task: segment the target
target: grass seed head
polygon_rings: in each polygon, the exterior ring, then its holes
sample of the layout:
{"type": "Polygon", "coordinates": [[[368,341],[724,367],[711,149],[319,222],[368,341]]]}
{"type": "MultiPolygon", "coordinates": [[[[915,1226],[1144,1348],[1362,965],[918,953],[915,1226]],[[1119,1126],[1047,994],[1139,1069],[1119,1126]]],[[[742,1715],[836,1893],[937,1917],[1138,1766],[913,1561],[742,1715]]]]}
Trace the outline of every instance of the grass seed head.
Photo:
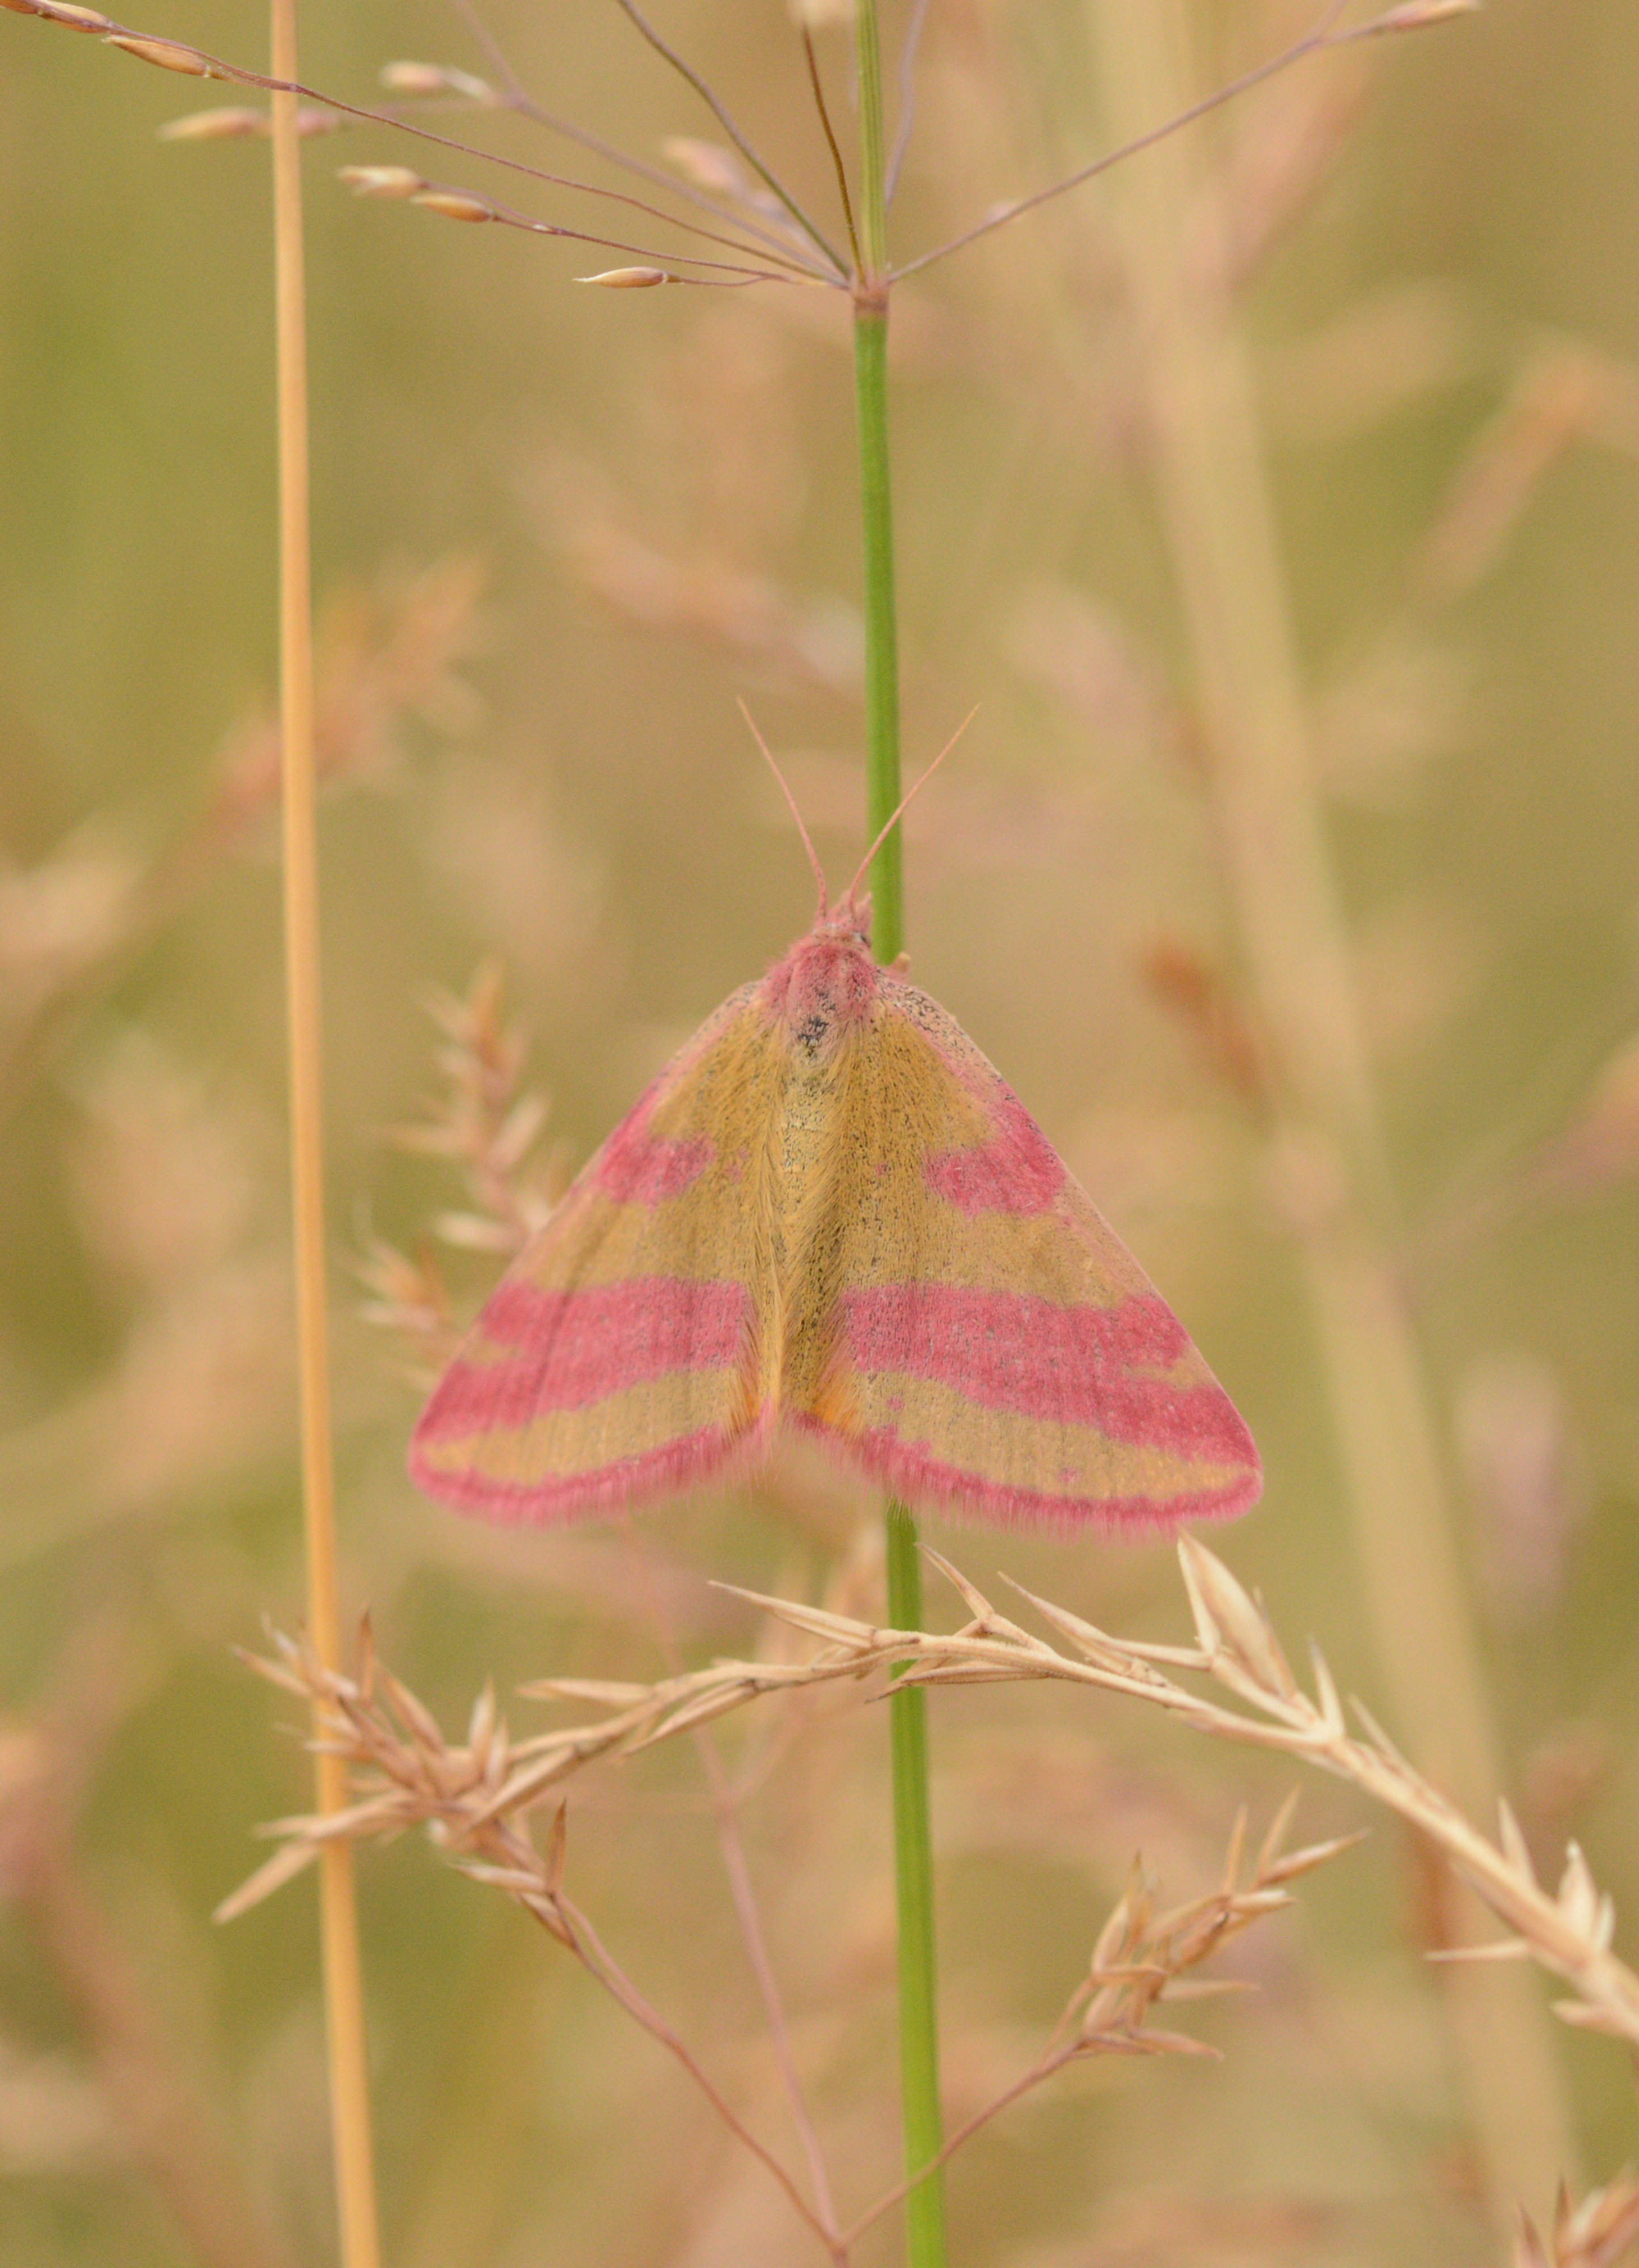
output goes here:
{"type": "Polygon", "coordinates": [[[1465,14],[1479,12],[1481,0],[1403,0],[1403,4],[1391,8],[1368,28],[1375,33],[1392,34],[1420,30],[1465,14]]]}
{"type": "Polygon", "coordinates": [[[18,12],[34,14],[72,29],[92,33],[110,32],[114,29],[111,19],[94,8],[76,4],[76,0],[7,0],[7,4],[17,7],[18,12]]]}
{"type": "Polygon", "coordinates": [[[497,217],[494,207],[486,200],[469,193],[428,186],[410,195],[410,202],[461,223],[480,224],[493,221],[497,217]]]}
{"type": "Polygon", "coordinates": [[[457,69],[410,60],[390,62],[379,72],[379,83],[386,89],[399,93],[426,97],[454,93],[476,104],[497,107],[501,101],[494,88],[482,78],[457,69]]]}
{"type": "Polygon", "coordinates": [[[225,106],[182,115],[165,122],[158,129],[159,139],[170,142],[196,142],[265,136],[269,129],[266,112],[248,107],[225,106]]]}
{"type": "Polygon", "coordinates": [[[206,77],[213,76],[210,66],[195,52],[173,42],[111,32],[105,42],[156,67],[181,75],[206,77]]]}
{"type": "Polygon", "coordinates": [[[385,199],[410,199],[423,191],[426,186],[423,177],[408,167],[395,166],[349,166],[339,168],[337,178],[361,197],[385,199]]]}
{"type": "Polygon", "coordinates": [[[405,59],[383,65],[379,74],[379,83],[385,89],[396,92],[425,96],[434,95],[446,91],[445,75],[439,66],[405,59]]]}
{"type": "Polygon", "coordinates": [[[576,277],[575,282],[622,290],[654,288],[673,280],[666,270],[651,267],[629,266],[576,277]]]}

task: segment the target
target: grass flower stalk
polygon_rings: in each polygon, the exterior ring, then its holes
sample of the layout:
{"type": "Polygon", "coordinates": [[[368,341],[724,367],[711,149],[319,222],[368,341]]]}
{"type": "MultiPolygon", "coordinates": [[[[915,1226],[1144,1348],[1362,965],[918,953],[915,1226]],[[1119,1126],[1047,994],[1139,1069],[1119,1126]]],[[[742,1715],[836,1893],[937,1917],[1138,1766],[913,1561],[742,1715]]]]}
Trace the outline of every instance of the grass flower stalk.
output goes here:
{"type": "MultiPolygon", "coordinates": [[[[855,27],[860,147],[858,232],[862,263],[854,294],[856,402],[864,559],[867,828],[873,838],[889,822],[901,798],[897,651],[887,399],[886,167],[880,43],[875,0],[856,0],[855,27]]],[[[890,1703],[896,1874],[902,2110],[906,2170],[931,2169],[905,2196],[906,2257],[911,2268],[942,2268],[946,2255],[942,2175],[939,2168],[943,2139],[939,2081],[934,1917],[925,1695],[907,1688],[892,1693],[890,1703]]],[[[887,1509],[887,1613],[897,1628],[920,1626],[920,1565],[914,1524],[904,1506],[891,1501],[887,1509]]],[[[883,837],[871,867],[874,948],[880,961],[893,961],[904,947],[903,832],[896,826],[883,837]]]]}
{"type": "MultiPolygon", "coordinates": [[[[276,92],[272,102],[279,504],[280,688],[284,898],[301,1467],[309,1628],[318,1659],[334,1667],[340,1658],[326,1292],[321,1006],[315,819],[314,682],[312,632],[304,263],[297,97],[276,92]]],[[[344,2268],[376,2268],[379,2254],[362,1996],[351,1855],[344,1840],[329,1844],[320,1858],[321,1936],[342,2263],[344,2268]]],[[[287,84],[296,79],[295,0],[270,0],[272,76],[287,84]]],[[[345,1766],[338,1757],[321,1752],[316,1760],[318,1809],[332,1816],[348,1803],[345,1766]]]]}

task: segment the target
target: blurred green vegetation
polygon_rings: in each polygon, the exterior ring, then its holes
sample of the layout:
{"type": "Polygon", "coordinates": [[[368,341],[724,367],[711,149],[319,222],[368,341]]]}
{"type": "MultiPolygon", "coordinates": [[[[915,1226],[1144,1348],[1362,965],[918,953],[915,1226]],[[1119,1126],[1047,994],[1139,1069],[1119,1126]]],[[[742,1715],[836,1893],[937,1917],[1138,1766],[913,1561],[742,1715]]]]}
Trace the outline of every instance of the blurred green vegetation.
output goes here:
{"type": "MultiPolygon", "coordinates": [[[[26,1788],[41,1727],[60,1750],[66,1859],[181,2083],[212,2105],[252,2235],[218,2257],[330,2257],[310,1895],[304,1884],[219,1933],[208,1916],[259,1850],[248,1830],[301,1805],[306,1771],[269,1697],[228,1657],[300,1612],[284,1230],[282,1025],[273,833],[258,798],[273,672],[272,426],[266,150],[162,144],[197,86],[19,16],[0,18],[0,1791],[26,1788]]],[[[1464,1554],[1521,1816],[1545,1871],[1569,1835],[1613,1896],[1632,1944],[1639,1392],[1639,24],[1621,0],[1499,5],[1418,38],[1332,55],[1207,128],[1251,259],[1244,311],[1404,1226],[1401,1257],[1447,1438],[1464,1554]]],[[[334,166],[417,157],[378,129],[308,146],[317,587],[330,613],[333,757],[323,821],[336,1395],[350,1609],[370,1602],[386,1660],[457,1724],[485,1675],[649,1676],[658,1661],[618,1536],[469,1529],[417,1500],[400,1476],[414,1405],[402,1347],[353,1312],[348,1259],[373,1233],[412,1251],[458,1187],[386,1130],[415,1117],[433,1084],[430,990],[462,992],[486,958],[550,1092],[550,1137],[576,1163],[686,1032],[807,918],[808,884],[734,705],[743,692],[790,768],[834,879],[861,849],[846,309],[821,292],[579,291],[569,278],[605,263],[502,230],[358,203],[334,166]]],[[[1244,1410],[1265,1450],[1266,1498],[1226,1543],[1285,1632],[1380,1701],[1308,1311],[1255,1114],[1222,1073],[1200,988],[1236,983],[1189,660],[1148,472],[1136,358],[1103,184],[905,287],[896,319],[897,496],[908,750],[931,755],[975,701],[980,716],[907,830],[910,938],[918,976],[991,1054],[1136,1249],[1244,1410]]],[[[1500,2258],[1478,2213],[1435,1992],[1420,1957],[1419,1868],[1381,1821],[1365,1850],[1305,1885],[1297,1913],[1247,1942],[1262,1995],[1207,2012],[1223,2066],[1103,2066],[1003,2120],[951,2175],[956,2259],[1333,2263],[1500,2258]]],[[[400,2264],[772,2262],[806,2255],[650,2043],[631,2034],[528,1925],[410,1845],[360,1862],[388,2257],[400,2264]]],[[[1278,1801],[1286,1776],[1173,1727],[1052,1693],[942,1695],[934,1712],[952,2102],[971,2108],[1031,2053],[1057,2013],[1136,1846],[1181,1897],[1212,1878],[1237,1805],[1278,1801]]],[[[772,1937],[848,2194],[892,2177],[892,2046],[883,1727],[874,1714],[809,1734],[747,1818],[772,1937]]],[[[147,2164],[84,2002],[20,1896],[0,1925],[0,2252],[9,2263],[168,2268],[206,2256],[147,2164]]],[[[589,1786],[573,1811],[580,1904],[772,2135],[782,2118],[698,1789],[680,1752],[589,1786]]],[[[1084,10],[935,8],[919,71],[919,112],[893,235],[904,251],[1082,160],[1101,144],[1084,10]]],[[[641,1523],[691,1656],[755,1641],[707,1577],[819,1594],[861,1509],[808,1467],[756,1492],[654,1512],[641,1523]]],[[[522,77],[552,107],[647,155],[704,116],[611,10],[484,10],[522,77]]],[[[829,195],[783,8],[669,9],[666,22],[816,205],[829,195]]],[[[1168,1553],[959,1531],[934,1537],[981,1582],[998,1565],[1097,1623],[1177,1635],[1181,1607],[1168,1553]]],[[[458,18],[428,5],[310,12],[303,66],[312,84],[361,100],[396,55],[483,66],[458,18]]],[[[1628,2073],[1613,2043],[1559,2041],[1591,2180],[1633,2153],[1628,2073]]],[[[142,28],[257,63],[255,13],[177,1],[142,28]]],[[[1222,5],[1202,18],[1226,75],[1303,20],[1287,5],[1222,5]]],[[[1315,1835],[1359,1824],[1362,1806],[1306,1790],[1315,1835]]],[[[563,152],[517,122],[492,143],[555,166],[563,152]]],[[[493,1267],[455,1256],[456,1298],[469,1306],[493,1267]]],[[[501,190],[578,225],[586,201],[501,190]]],[[[439,178],[489,188],[474,163],[439,158],[439,178]]]]}

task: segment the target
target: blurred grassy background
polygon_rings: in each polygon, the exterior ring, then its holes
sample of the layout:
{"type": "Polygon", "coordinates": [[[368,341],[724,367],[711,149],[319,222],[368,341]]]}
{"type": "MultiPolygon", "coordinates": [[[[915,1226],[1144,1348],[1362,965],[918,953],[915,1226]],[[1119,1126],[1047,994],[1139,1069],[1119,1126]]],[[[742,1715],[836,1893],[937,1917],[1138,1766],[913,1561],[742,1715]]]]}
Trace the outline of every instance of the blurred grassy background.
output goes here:
{"type": "MultiPolygon", "coordinates": [[[[15,1805],[59,1794],[72,1916],[19,1896],[0,1933],[0,2255],[18,2264],[318,2260],[329,2255],[311,1899],[304,1887],[226,1932],[210,1908],[255,1862],[248,1825],[305,1801],[305,1777],[269,1699],[229,1660],[299,1609],[266,700],[273,673],[271,371],[265,150],[161,145],[196,89],[7,17],[0,43],[0,1760],[15,1805]],[[134,2103],[197,2089],[222,2128],[180,2118],[196,2176],[243,2211],[225,2234],[189,2235],[134,2103]],[[99,1977],[152,2039],[98,2032],[99,1977]]],[[[1438,34],[1307,64],[1213,129],[1243,230],[1244,316],[1403,1222],[1402,1253],[1453,1470],[1474,1606],[1512,1784],[1546,1867],[1570,1833],[1621,1913],[1638,1910],[1635,1380],[1639,28],[1621,0],[1505,0],[1438,34]]],[[[438,1167],[393,1150],[432,1085],[431,987],[462,990],[487,956],[531,1035],[553,1138],[577,1162],[696,1021],[808,918],[801,850],[733,709],[744,692],[791,769],[835,880],[859,855],[855,510],[845,309],[818,293],[583,293],[566,278],[603,261],[503,232],[351,202],[335,162],[418,161],[374,129],[309,147],[317,581],[329,616],[335,789],[324,816],[332,1220],[349,1604],[372,1604],[387,1660],[453,1718],[486,1675],[648,1675],[656,1668],[619,1539],[502,1537],[420,1504],[400,1476],[414,1395],[381,1331],[354,1319],[345,1254],[374,1232],[408,1248],[460,1191],[438,1167]]],[[[1342,1680],[1381,1699],[1302,1281],[1256,1113],[1192,678],[1149,470],[1141,357],[1100,185],[906,288],[896,316],[897,489],[911,761],[983,706],[909,828],[910,928],[918,980],[949,1005],[1015,1086],[1128,1238],[1236,1395],[1265,1448],[1269,1493],[1227,1550],[1292,1641],[1312,1630],[1342,1680]]],[[[1223,2066],[1102,2066],[1021,2110],[973,2146],[951,2175],[956,2258],[1067,2264],[1497,2257],[1471,2161],[1428,1971],[1424,1873],[1392,1826],[1309,1887],[1244,1957],[1262,1996],[1209,2012],[1223,2066]]],[[[629,2033],[520,1919],[408,1847],[361,1866],[384,2205],[395,2262],[693,2264],[805,2257],[650,2043],[629,2033]]],[[[1181,1896],[1210,1878],[1239,1801],[1272,1805],[1287,1784],[1243,1753],[1054,1694],[944,1695],[934,1712],[949,2087],[970,2107],[1013,2074],[1077,1975],[1139,1846],[1181,1896]]],[[[892,2175],[890,1909],[882,1727],[875,1716],[814,1734],[749,1815],[805,2061],[850,2194],[892,2175]]],[[[681,1755],[601,1782],[575,1808],[576,1895],[650,1992],[778,2130],[708,1826],[681,1755]]],[[[905,251],[1102,144],[1085,11],[946,0],[933,11],[895,240],[905,251]]],[[[857,1508],[808,1468],[643,1523],[691,1652],[752,1642],[707,1576],[817,1590],[847,1561],[857,1508]]],[[[612,11],[485,11],[537,95],[645,154],[709,126],[612,11]]],[[[668,11],[667,24],[817,205],[822,151],[779,6],[668,11]]],[[[1164,1553],[934,1531],[981,1582],[997,1565],[1106,1625],[1174,1636],[1181,1626],[1164,1553]]],[[[365,101],[395,55],[480,61],[444,11],[315,11],[306,76],[365,101]]],[[[1631,2086],[1612,2043],[1559,2043],[1591,2176],[1633,2148],[1631,2086]]],[[[143,27],[256,63],[255,13],[177,1],[143,27]]],[[[1302,21],[1285,5],[1203,11],[1226,74],[1302,21]]],[[[1314,1833],[1357,1823],[1352,1799],[1306,1793],[1314,1833]]],[[[554,166],[559,153],[504,121],[494,143],[554,166]]]]}

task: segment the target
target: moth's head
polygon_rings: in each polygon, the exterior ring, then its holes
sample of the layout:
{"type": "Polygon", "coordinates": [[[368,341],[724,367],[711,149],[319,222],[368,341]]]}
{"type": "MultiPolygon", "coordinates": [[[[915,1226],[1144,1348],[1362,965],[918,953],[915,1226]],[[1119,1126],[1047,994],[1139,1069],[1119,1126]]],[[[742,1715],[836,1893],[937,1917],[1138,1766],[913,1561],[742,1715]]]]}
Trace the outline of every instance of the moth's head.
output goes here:
{"type": "Polygon", "coordinates": [[[868,952],[871,938],[871,895],[852,887],[846,895],[834,906],[827,906],[823,900],[814,923],[813,935],[854,944],[868,952]]]}

